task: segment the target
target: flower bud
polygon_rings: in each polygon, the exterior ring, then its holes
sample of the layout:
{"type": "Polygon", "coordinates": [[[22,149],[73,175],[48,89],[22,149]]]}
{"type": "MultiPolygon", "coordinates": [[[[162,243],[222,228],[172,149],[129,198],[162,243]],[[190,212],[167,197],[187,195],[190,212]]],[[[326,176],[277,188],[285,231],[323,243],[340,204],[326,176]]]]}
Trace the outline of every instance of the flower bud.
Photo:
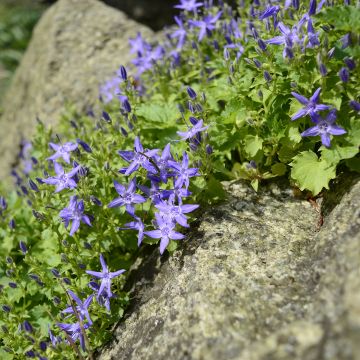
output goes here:
{"type": "Polygon", "coordinates": [[[28,332],[30,333],[33,332],[33,328],[31,324],[26,320],[25,320],[22,325],[23,325],[23,329],[28,332]]]}
{"type": "Polygon", "coordinates": [[[266,81],[269,82],[273,79],[272,78],[269,72],[268,71],[264,71],[264,72],[263,74],[266,81]]]}
{"type": "Polygon", "coordinates": [[[130,102],[129,102],[127,98],[123,100],[122,103],[123,109],[128,113],[130,113],[132,109],[131,108],[130,102]]]}
{"type": "Polygon", "coordinates": [[[78,139],[76,140],[79,145],[83,148],[83,150],[89,153],[93,152],[92,151],[91,147],[85,142],[80,139],[78,139]]]}
{"type": "Polygon", "coordinates": [[[105,111],[102,111],[102,115],[101,120],[102,118],[105,122],[110,123],[112,122],[110,115],[105,111]]]}
{"type": "Polygon", "coordinates": [[[354,60],[350,58],[346,58],[345,57],[344,62],[348,68],[350,70],[354,70],[356,66],[356,64],[354,60]]]}
{"type": "Polygon", "coordinates": [[[344,82],[348,82],[349,80],[349,72],[347,68],[343,67],[342,67],[339,72],[339,76],[341,81],[344,82]]]}
{"type": "Polygon", "coordinates": [[[187,92],[189,96],[192,100],[195,100],[197,96],[196,92],[190,87],[187,87],[187,92]]]}
{"type": "Polygon", "coordinates": [[[9,223],[9,225],[10,229],[14,230],[16,226],[15,220],[13,219],[11,219],[9,223]]]}
{"type": "Polygon", "coordinates": [[[39,192],[39,189],[35,182],[33,180],[29,179],[29,185],[32,190],[36,192],[39,192]]]}
{"type": "Polygon", "coordinates": [[[127,72],[124,66],[120,66],[120,75],[123,81],[126,81],[127,79],[127,72]]]}

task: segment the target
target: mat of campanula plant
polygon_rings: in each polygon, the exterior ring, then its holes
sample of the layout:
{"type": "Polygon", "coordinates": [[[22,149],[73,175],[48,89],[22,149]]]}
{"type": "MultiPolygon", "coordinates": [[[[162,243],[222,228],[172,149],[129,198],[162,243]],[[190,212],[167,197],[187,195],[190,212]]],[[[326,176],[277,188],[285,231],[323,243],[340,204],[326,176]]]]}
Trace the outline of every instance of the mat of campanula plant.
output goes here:
{"type": "Polygon", "coordinates": [[[44,359],[92,358],[93,351],[111,338],[111,331],[131,300],[124,287],[129,269],[145,247],[158,246],[160,256],[179,247],[200,210],[226,197],[220,181],[232,179],[247,179],[256,191],[263,181],[279,177],[287,177],[290,185],[318,197],[340,171],[360,171],[360,101],[359,96],[360,8],[350,1],[302,1],[296,0],[239,2],[235,9],[219,1],[181,0],[175,28],[170,29],[163,44],[150,44],[140,34],[129,40],[134,59],[131,67],[121,66],[112,79],[104,82],[100,89],[100,112],[91,109],[85,114],[78,114],[70,107],[66,110],[59,126],[50,130],[39,120],[35,137],[23,144],[18,168],[13,171],[17,192],[3,194],[0,199],[1,273],[1,359],[39,358],[44,359]]]}

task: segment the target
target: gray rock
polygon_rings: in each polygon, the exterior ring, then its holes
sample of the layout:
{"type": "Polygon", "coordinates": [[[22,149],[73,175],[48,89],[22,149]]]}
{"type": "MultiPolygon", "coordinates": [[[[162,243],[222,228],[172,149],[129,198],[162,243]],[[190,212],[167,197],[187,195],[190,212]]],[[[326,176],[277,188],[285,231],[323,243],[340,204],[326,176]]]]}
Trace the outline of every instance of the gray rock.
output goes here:
{"type": "Polygon", "coordinates": [[[0,121],[0,179],[4,178],[9,172],[9,164],[13,161],[21,138],[30,136],[34,128],[36,115],[47,124],[55,124],[64,109],[64,105],[68,102],[74,104],[78,110],[82,111],[97,100],[99,85],[114,74],[115,70],[121,65],[129,62],[128,37],[134,37],[139,30],[146,36],[152,36],[151,30],[127,18],[123,13],[96,0],[60,0],[44,14],[36,27],[28,49],[16,73],[12,84],[4,101],[4,111],[0,121]]]}
{"type": "Polygon", "coordinates": [[[328,196],[322,205],[325,216],[323,227],[319,227],[319,214],[310,202],[296,198],[286,186],[270,185],[256,194],[246,183],[228,183],[229,199],[227,203],[206,211],[179,250],[171,257],[160,257],[157,250],[140,260],[133,272],[132,304],[125,317],[116,330],[114,341],[102,350],[97,359],[158,360],[263,360],[276,359],[337,360],[360,359],[360,185],[359,178],[348,177],[346,181],[341,181],[333,197],[328,196]]]}

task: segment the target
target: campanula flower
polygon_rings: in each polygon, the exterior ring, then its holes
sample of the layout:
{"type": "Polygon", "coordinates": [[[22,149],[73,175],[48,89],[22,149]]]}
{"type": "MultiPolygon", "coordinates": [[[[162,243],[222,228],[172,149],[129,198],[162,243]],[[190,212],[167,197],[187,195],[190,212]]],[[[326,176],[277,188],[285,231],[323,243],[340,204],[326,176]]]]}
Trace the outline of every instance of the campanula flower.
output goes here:
{"type": "Polygon", "coordinates": [[[335,124],[336,116],[336,110],[334,109],[328,113],[325,119],[316,114],[311,115],[312,120],[316,125],[304,131],[301,135],[302,137],[313,136],[320,136],[322,144],[326,147],[330,147],[331,143],[330,142],[330,135],[342,135],[346,133],[346,130],[335,124]]]}
{"type": "Polygon", "coordinates": [[[199,28],[198,41],[201,41],[204,37],[206,35],[211,36],[212,32],[215,28],[215,23],[218,21],[222,14],[222,10],[215,15],[216,16],[207,15],[202,19],[204,20],[189,20],[189,24],[191,25],[199,28]]]}
{"type": "MultiPolygon", "coordinates": [[[[81,328],[80,322],[78,322],[73,324],[57,323],[57,326],[62,330],[66,332],[71,338],[74,343],[78,338],[80,340],[80,344],[83,351],[86,351],[85,344],[85,340],[84,335],[81,328]]],[[[82,324],[83,329],[85,330],[89,328],[90,326],[89,324],[85,323],[86,324],[82,324]]]]}
{"type": "Polygon", "coordinates": [[[92,226],[90,220],[88,216],[84,214],[84,204],[83,200],[77,201],[77,196],[72,196],[69,203],[68,207],[61,210],[59,215],[64,223],[66,228],[67,228],[71,220],[72,222],[70,233],[71,237],[79,229],[81,221],[89,226],[92,226]]]}
{"type": "Polygon", "coordinates": [[[70,189],[74,189],[77,185],[74,179],[73,178],[77,173],[80,169],[80,166],[73,168],[69,173],[65,173],[65,172],[62,166],[56,162],[54,162],[54,168],[56,175],[57,176],[50,177],[46,179],[42,179],[43,182],[50,185],[56,185],[55,193],[59,192],[66,188],[70,189]]]}
{"type": "Polygon", "coordinates": [[[209,128],[209,126],[203,126],[203,121],[201,118],[194,126],[188,129],[189,130],[185,132],[177,131],[177,134],[184,140],[190,139],[196,136],[196,134],[197,134],[209,128]]]}
{"type": "Polygon", "coordinates": [[[175,231],[175,224],[169,219],[163,218],[159,213],[155,213],[157,228],[156,230],[146,231],[145,234],[150,237],[157,239],[161,239],[160,244],[160,255],[164,252],[169,243],[170,239],[175,240],[180,240],[185,238],[184,235],[175,231]]]}
{"type": "Polygon", "coordinates": [[[68,293],[75,302],[76,304],[75,310],[76,308],[76,312],[75,314],[73,306],[70,306],[63,310],[62,313],[66,313],[73,314],[76,316],[79,315],[81,320],[83,323],[86,319],[87,320],[89,325],[92,325],[92,321],[89,314],[88,309],[92,301],[94,295],[90,295],[84,302],[80,300],[78,296],[73,292],[71,290],[67,290],[68,293]]]}
{"type": "Polygon", "coordinates": [[[102,254],[100,254],[100,261],[102,268],[102,270],[103,271],[99,272],[88,270],[85,272],[90,275],[98,278],[101,279],[101,283],[97,296],[98,297],[104,292],[106,292],[109,298],[110,297],[112,296],[111,287],[111,279],[120,275],[126,271],[124,270],[119,270],[115,272],[109,272],[109,270],[102,254]]]}
{"type": "Polygon", "coordinates": [[[138,246],[140,246],[142,242],[144,236],[144,232],[145,226],[141,219],[139,217],[135,216],[134,217],[135,221],[134,221],[124,224],[124,228],[119,228],[119,230],[129,230],[129,229],[138,231],[138,246]]]}
{"type": "Polygon", "coordinates": [[[125,151],[119,150],[118,153],[124,160],[130,163],[129,167],[121,169],[120,172],[128,176],[138,169],[140,166],[146,169],[146,170],[154,172],[155,170],[153,164],[152,166],[150,160],[158,151],[158,149],[148,150],[145,151],[138,137],[136,137],[134,143],[134,151],[125,151]]]}
{"type": "Polygon", "coordinates": [[[134,205],[145,202],[147,200],[142,196],[135,193],[136,189],[136,178],[133,178],[130,182],[128,188],[120,184],[116,181],[114,181],[114,186],[117,192],[121,196],[111,201],[108,205],[108,208],[111,208],[125,206],[127,211],[130,215],[134,215],[135,210],[134,205]]]}
{"type": "Polygon", "coordinates": [[[187,31],[186,30],[184,27],[183,21],[180,17],[176,16],[174,17],[176,24],[177,22],[178,28],[169,36],[174,39],[178,39],[177,48],[178,50],[182,48],[185,43],[187,35],[187,31]]]}
{"type": "Polygon", "coordinates": [[[148,178],[153,181],[167,183],[167,179],[170,177],[174,176],[174,175],[169,168],[169,161],[170,161],[174,160],[171,154],[170,148],[170,144],[167,144],[164,149],[161,155],[162,156],[160,156],[156,154],[154,155],[153,160],[156,165],[157,166],[152,166],[148,168],[148,178]]]}
{"type": "Polygon", "coordinates": [[[180,0],[180,4],[174,6],[175,8],[180,9],[186,11],[196,11],[199,7],[203,6],[203,3],[201,2],[197,2],[197,0],[180,0]]]}
{"type": "Polygon", "coordinates": [[[268,44],[277,45],[284,45],[283,56],[283,58],[290,57],[291,57],[292,52],[288,51],[291,50],[295,45],[296,44],[300,42],[300,40],[298,34],[298,30],[296,26],[294,26],[290,31],[290,28],[286,26],[281,22],[278,25],[278,29],[281,31],[282,35],[276,36],[270,39],[266,40],[267,45],[268,44]]]}
{"type": "Polygon", "coordinates": [[[175,181],[175,188],[181,188],[184,184],[187,190],[190,181],[189,179],[194,176],[198,176],[200,175],[197,168],[189,168],[189,161],[188,156],[186,152],[184,152],[183,155],[183,159],[181,164],[178,163],[174,161],[170,161],[169,163],[170,167],[174,169],[175,172],[177,177],[175,181]]]}
{"type": "Polygon", "coordinates": [[[51,156],[46,159],[48,160],[52,160],[52,161],[56,160],[61,157],[63,158],[63,159],[66,163],[70,163],[70,152],[71,152],[77,149],[78,145],[76,143],[68,142],[66,144],[60,145],[52,143],[49,143],[49,146],[56,152],[51,156]]]}
{"type": "Polygon", "coordinates": [[[298,93],[292,92],[291,93],[304,107],[300,110],[294,115],[292,116],[291,120],[296,120],[307,115],[312,115],[319,111],[323,111],[328,109],[331,108],[327,105],[321,104],[316,104],[319,100],[320,96],[321,88],[318,88],[310,98],[311,99],[308,99],[298,93]]]}
{"type": "Polygon", "coordinates": [[[276,16],[277,14],[280,10],[280,6],[276,5],[274,6],[269,6],[259,15],[259,19],[262,20],[263,20],[267,18],[272,16],[276,16]]]}

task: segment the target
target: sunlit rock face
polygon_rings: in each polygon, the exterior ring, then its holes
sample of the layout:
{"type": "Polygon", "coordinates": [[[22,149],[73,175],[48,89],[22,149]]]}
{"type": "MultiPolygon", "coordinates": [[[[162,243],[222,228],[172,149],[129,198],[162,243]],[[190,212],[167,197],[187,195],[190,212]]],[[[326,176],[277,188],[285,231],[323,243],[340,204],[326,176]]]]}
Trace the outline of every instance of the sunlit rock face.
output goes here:
{"type": "Polygon", "coordinates": [[[130,19],[123,13],[96,0],[60,0],[49,8],[35,28],[32,40],[16,73],[11,86],[3,102],[4,112],[0,119],[0,163],[1,167],[0,180],[9,174],[10,165],[15,159],[21,139],[28,138],[33,132],[37,117],[47,124],[55,124],[63,112],[67,103],[73,104],[79,111],[84,111],[96,102],[99,95],[99,85],[112,76],[121,64],[128,64],[131,58],[128,45],[128,39],[135,36],[140,31],[146,36],[152,36],[152,31],[130,19]]]}
{"type": "Polygon", "coordinates": [[[357,359],[359,354],[360,318],[360,184],[356,178],[348,177],[342,184],[326,197],[323,203],[324,223],[320,228],[319,214],[310,202],[294,197],[291,189],[273,184],[256,193],[244,183],[227,183],[228,199],[225,204],[205,211],[199,220],[197,230],[192,230],[180,251],[169,257],[159,257],[157,251],[138,263],[133,272],[132,305],[127,314],[114,333],[115,340],[99,353],[98,359],[140,359],[145,360],[190,359],[199,360],[242,359],[314,359],[357,359]]]}

